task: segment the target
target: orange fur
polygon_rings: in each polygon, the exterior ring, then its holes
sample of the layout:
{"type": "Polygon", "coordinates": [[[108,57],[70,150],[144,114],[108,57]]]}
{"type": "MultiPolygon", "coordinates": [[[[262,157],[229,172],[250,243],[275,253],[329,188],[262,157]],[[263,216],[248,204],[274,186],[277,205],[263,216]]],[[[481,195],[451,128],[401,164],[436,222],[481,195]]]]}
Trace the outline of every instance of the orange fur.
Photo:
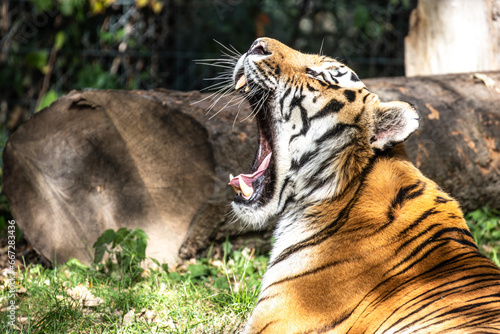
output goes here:
{"type": "MultiPolygon", "coordinates": [[[[289,173],[288,160],[310,170],[304,177],[324,171],[336,177],[318,188],[326,194],[330,185],[335,191],[321,199],[292,201],[302,195],[290,188],[292,206],[284,206],[278,226],[276,243],[257,304],[245,329],[246,334],[273,333],[500,333],[500,269],[480,254],[468,229],[458,203],[427,178],[407,159],[402,142],[415,129],[416,113],[412,107],[403,102],[382,103],[354,79],[343,86],[323,82],[309,75],[313,69],[330,62],[342,70],[345,66],[328,57],[302,54],[272,39],[259,39],[269,55],[253,61],[261,71],[278,83],[273,89],[276,93],[276,101],[269,103],[277,127],[276,136],[290,136],[290,149],[276,145],[277,167],[277,194],[288,194],[284,174],[290,179],[301,171],[289,173]],[[299,158],[306,156],[312,161],[311,147],[293,146],[296,134],[287,133],[304,124],[304,109],[309,120],[307,131],[324,131],[325,124],[331,125],[327,130],[338,124],[353,130],[334,138],[337,145],[346,145],[340,153],[327,157],[331,164],[324,167],[307,165],[309,160],[299,158]],[[285,98],[278,100],[287,86],[300,87],[295,91],[314,97],[313,102],[301,102],[299,110],[293,103],[289,109],[277,107],[286,103],[285,98]],[[321,122],[315,120],[333,99],[341,107],[321,122]],[[278,127],[281,115],[290,113],[289,122],[295,122],[292,129],[278,127]]],[[[318,143],[317,155],[324,154],[327,141],[318,143]]]]}

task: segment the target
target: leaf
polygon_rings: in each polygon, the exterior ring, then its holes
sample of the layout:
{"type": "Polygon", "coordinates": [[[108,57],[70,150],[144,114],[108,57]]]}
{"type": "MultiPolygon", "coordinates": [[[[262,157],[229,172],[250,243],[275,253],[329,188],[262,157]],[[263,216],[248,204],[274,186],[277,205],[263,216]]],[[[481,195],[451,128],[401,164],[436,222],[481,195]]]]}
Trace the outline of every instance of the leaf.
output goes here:
{"type": "Polygon", "coordinates": [[[67,261],[66,265],[69,267],[75,267],[86,270],[87,268],[87,266],[86,266],[79,261],[79,260],[75,258],[71,258],[71,259],[67,261]]]}
{"type": "Polygon", "coordinates": [[[67,289],[67,293],[72,299],[76,301],[82,306],[91,307],[95,307],[105,302],[101,297],[96,297],[88,290],[89,289],[80,283],[73,289],[67,289]]]}
{"type": "Polygon", "coordinates": [[[117,245],[121,245],[123,243],[124,239],[128,237],[128,236],[131,232],[126,228],[121,228],[116,232],[116,236],[114,237],[113,244],[111,248],[114,249],[117,245]]]}
{"type": "Polygon", "coordinates": [[[108,244],[112,242],[115,237],[115,232],[111,229],[109,229],[103,232],[103,233],[97,240],[94,244],[93,246],[95,249],[96,245],[104,244],[108,244]]]}
{"type": "Polygon", "coordinates": [[[151,258],[151,261],[156,265],[159,267],[161,267],[161,265],[159,261],[157,259],[151,258]]]}
{"type": "Polygon", "coordinates": [[[199,277],[206,276],[208,273],[206,266],[198,264],[192,264],[187,267],[187,270],[193,278],[197,278],[199,277]]]}
{"type": "Polygon", "coordinates": [[[46,93],[42,99],[41,98],[40,104],[37,109],[37,112],[41,110],[46,107],[50,106],[53,102],[57,100],[59,96],[55,90],[51,89],[46,93]]]}
{"type": "Polygon", "coordinates": [[[102,260],[104,256],[105,251],[107,251],[107,247],[105,244],[101,244],[95,247],[94,248],[94,258],[93,263],[95,264],[99,264],[102,260]]]}
{"type": "Polygon", "coordinates": [[[224,253],[224,259],[225,259],[230,255],[232,250],[232,246],[227,236],[226,239],[222,245],[223,255],[224,253]]]}
{"type": "Polygon", "coordinates": [[[96,264],[100,263],[102,260],[106,251],[108,251],[107,245],[111,243],[115,237],[115,233],[112,229],[108,229],[100,236],[94,244],[93,246],[94,250],[94,258],[93,263],[96,264]]]}
{"type": "Polygon", "coordinates": [[[51,10],[53,6],[52,0],[30,0],[34,5],[36,9],[37,12],[40,13],[51,10]]]}
{"type": "Polygon", "coordinates": [[[381,38],[384,32],[384,28],[383,28],[382,24],[374,21],[371,21],[367,23],[365,31],[366,31],[367,35],[374,39],[378,39],[381,38]]]}
{"type": "Polygon", "coordinates": [[[24,59],[26,63],[34,67],[43,72],[44,69],[48,62],[49,51],[45,50],[38,50],[40,51],[35,51],[28,53],[24,59]]]}
{"type": "Polygon", "coordinates": [[[366,6],[362,5],[356,5],[354,12],[354,24],[357,28],[361,29],[364,28],[369,21],[370,19],[370,14],[366,6]]]}
{"type": "Polygon", "coordinates": [[[74,12],[74,5],[73,1],[64,1],[60,2],[59,8],[63,16],[71,16],[74,12]]]}
{"type": "Polygon", "coordinates": [[[147,241],[144,239],[137,239],[136,250],[137,253],[141,260],[145,259],[146,257],[146,253],[147,241]]]}
{"type": "Polygon", "coordinates": [[[146,233],[141,229],[139,228],[137,228],[132,232],[134,236],[140,239],[144,239],[144,240],[148,239],[148,237],[146,233]]]}
{"type": "Polygon", "coordinates": [[[66,37],[66,35],[64,31],[59,31],[55,36],[55,41],[54,46],[56,50],[60,50],[64,44],[66,37]]]}

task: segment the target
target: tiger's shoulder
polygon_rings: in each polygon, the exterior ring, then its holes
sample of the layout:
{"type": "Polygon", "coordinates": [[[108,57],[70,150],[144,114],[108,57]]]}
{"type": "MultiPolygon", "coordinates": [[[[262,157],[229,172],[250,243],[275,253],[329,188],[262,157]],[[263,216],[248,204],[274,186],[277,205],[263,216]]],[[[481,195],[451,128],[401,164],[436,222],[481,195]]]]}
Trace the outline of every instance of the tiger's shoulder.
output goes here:
{"type": "Polygon", "coordinates": [[[259,298],[244,330],[246,334],[295,333],[500,333],[500,268],[481,254],[466,224],[458,203],[420,172],[406,157],[401,144],[419,127],[419,114],[411,104],[401,101],[383,102],[367,89],[351,69],[330,57],[303,54],[269,38],[260,38],[255,41],[247,52],[236,59],[231,83],[253,107],[259,135],[259,145],[250,171],[230,178],[230,185],[237,191],[231,207],[238,218],[260,227],[273,217],[278,217],[269,264],[263,279],[259,298]]]}

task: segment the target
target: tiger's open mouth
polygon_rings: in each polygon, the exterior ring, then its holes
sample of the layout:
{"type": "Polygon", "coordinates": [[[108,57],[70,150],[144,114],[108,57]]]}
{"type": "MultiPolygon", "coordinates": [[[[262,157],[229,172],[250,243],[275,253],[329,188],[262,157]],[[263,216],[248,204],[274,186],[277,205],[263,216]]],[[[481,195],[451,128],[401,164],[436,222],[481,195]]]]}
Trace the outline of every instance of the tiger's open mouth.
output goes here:
{"type": "MultiPolygon", "coordinates": [[[[234,77],[235,89],[244,94],[251,106],[260,106],[256,113],[257,126],[259,135],[259,146],[251,170],[248,174],[240,174],[236,176],[230,175],[229,185],[236,191],[235,202],[249,204],[257,201],[264,202],[272,196],[274,180],[273,137],[271,120],[264,94],[269,95],[247,79],[242,65],[237,65],[235,71],[236,75],[234,77]]],[[[256,48],[261,48],[261,45],[253,46],[249,52],[256,48]]]]}

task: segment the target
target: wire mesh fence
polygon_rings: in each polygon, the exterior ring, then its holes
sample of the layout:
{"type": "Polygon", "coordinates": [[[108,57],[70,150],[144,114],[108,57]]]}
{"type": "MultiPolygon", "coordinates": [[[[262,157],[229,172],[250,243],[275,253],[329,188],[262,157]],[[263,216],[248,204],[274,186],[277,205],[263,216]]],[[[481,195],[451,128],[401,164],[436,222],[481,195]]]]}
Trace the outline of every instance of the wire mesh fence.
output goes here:
{"type": "Polygon", "coordinates": [[[257,36],[267,36],[275,38],[303,52],[328,54],[344,62],[356,71],[361,78],[404,75],[404,39],[408,30],[409,15],[417,0],[356,1],[342,0],[333,1],[291,0],[280,1],[270,0],[245,1],[241,0],[150,0],[145,2],[130,0],[73,0],[65,2],[56,2],[52,0],[0,0],[0,122],[10,121],[8,128],[13,128],[45,103],[74,89],[95,88],[149,89],[162,88],[181,90],[199,90],[209,85],[204,79],[216,76],[217,69],[195,64],[194,60],[220,57],[222,48],[215,40],[224,45],[232,45],[243,53],[257,36]],[[95,3],[101,3],[97,11],[95,3]]]}

